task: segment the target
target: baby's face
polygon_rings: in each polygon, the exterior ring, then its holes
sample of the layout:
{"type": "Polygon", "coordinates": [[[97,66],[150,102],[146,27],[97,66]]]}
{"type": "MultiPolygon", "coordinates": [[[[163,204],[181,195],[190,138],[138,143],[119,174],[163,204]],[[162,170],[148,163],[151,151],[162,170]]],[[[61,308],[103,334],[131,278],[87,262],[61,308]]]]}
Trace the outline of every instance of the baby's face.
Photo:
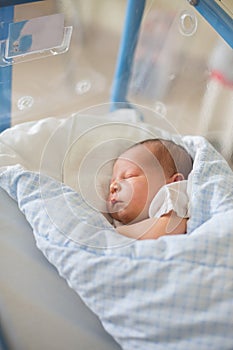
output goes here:
{"type": "Polygon", "coordinates": [[[155,157],[145,145],[137,145],[127,151],[116,160],[113,169],[112,178],[110,183],[109,192],[107,203],[107,207],[110,214],[113,218],[125,224],[136,222],[148,218],[148,212],[150,204],[153,198],[158,191],[166,182],[165,176],[162,168],[155,157]]]}

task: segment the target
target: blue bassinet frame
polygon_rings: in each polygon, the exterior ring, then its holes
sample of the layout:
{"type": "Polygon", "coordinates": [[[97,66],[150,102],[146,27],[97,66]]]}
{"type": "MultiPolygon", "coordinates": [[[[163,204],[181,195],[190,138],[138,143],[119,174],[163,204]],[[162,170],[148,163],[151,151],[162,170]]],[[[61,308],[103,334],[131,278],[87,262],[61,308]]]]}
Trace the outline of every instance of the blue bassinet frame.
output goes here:
{"type": "MultiPolygon", "coordinates": [[[[125,25],[120,46],[117,64],[115,72],[111,97],[111,101],[114,109],[118,107],[122,109],[122,106],[130,107],[130,105],[127,101],[127,95],[133,63],[134,53],[136,46],[146,1],[142,0],[128,0],[125,22],[125,25]]],[[[233,49],[233,19],[213,0],[188,0],[189,3],[193,5],[196,9],[212,26],[224,39],[233,49]]]]}
{"type": "MultiPolygon", "coordinates": [[[[0,67],[0,132],[7,128],[11,127],[11,106],[12,84],[12,69],[13,69],[11,65],[4,67],[0,67]]],[[[0,45],[1,43],[0,49],[5,49],[3,42],[7,39],[8,35],[8,29],[9,23],[14,22],[14,5],[32,2],[41,1],[43,0],[1,0],[0,5],[0,45]]]]}
{"type": "Polygon", "coordinates": [[[126,11],[125,24],[118,56],[116,68],[111,97],[112,107],[113,109],[125,107],[130,107],[130,105],[127,101],[126,96],[127,98],[128,85],[130,80],[135,49],[136,49],[140,28],[145,6],[146,4],[146,0],[128,0],[126,11]]]}
{"type": "MultiPolygon", "coordinates": [[[[146,2],[146,0],[128,0],[127,5],[125,23],[116,66],[111,95],[111,103],[113,109],[125,107],[130,107],[130,104],[127,100],[128,87],[130,81],[134,55],[146,2]]],[[[207,20],[233,49],[233,19],[219,6],[215,0],[188,0],[189,3],[195,6],[196,10],[207,20]]],[[[0,132],[5,129],[11,126],[11,101],[12,79],[12,66],[5,67],[0,67],[0,132]]],[[[8,24],[14,20],[14,6],[3,7],[9,4],[25,3],[42,0],[3,0],[0,5],[0,24],[4,23],[3,27],[0,27],[0,41],[7,37],[8,31],[8,24]]]]}
{"type": "MultiPolygon", "coordinates": [[[[5,67],[0,67],[0,132],[7,128],[11,126],[11,101],[12,79],[12,66],[5,67]]],[[[0,43],[6,39],[8,35],[8,23],[12,22],[14,17],[14,7],[12,6],[0,8],[0,22],[4,24],[0,28],[0,43]]]]}

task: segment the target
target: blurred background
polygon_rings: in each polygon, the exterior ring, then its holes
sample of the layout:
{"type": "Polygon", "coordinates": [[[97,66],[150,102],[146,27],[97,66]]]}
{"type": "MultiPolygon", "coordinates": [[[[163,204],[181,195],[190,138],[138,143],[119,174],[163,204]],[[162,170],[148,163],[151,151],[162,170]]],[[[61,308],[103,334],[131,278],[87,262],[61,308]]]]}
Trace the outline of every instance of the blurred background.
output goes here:
{"type": "MultiPolygon", "coordinates": [[[[153,124],[153,114],[166,118],[173,126],[178,133],[204,135],[213,143],[229,162],[232,162],[233,139],[233,51],[197,11],[184,0],[148,0],[146,6],[134,62],[128,97],[131,102],[148,110],[149,119],[153,124]]],[[[127,0],[46,0],[33,3],[15,6],[15,22],[56,13],[65,13],[65,26],[73,26],[73,31],[69,50],[64,54],[18,63],[13,66],[12,124],[49,117],[68,117],[74,113],[81,111],[88,113],[104,113],[109,111],[109,104],[118,50],[124,23],[127,0]]]]}

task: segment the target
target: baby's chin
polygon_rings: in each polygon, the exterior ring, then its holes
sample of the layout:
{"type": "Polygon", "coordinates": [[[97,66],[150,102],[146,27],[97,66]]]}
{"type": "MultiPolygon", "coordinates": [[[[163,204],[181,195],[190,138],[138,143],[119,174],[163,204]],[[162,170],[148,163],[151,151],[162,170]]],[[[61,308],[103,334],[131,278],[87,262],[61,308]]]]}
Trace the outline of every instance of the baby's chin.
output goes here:
{"type": "Polygon", "coordinates": [[[123,209],[117,212],[111,213],[110,216],[115,220],[116,220],[125,225],[132,223],[133,220],[134,222],[135,217],[131,217],[133,216],[129,214],[126,209],[123,209]]]}
{"type": "Polygon", "coordinates": [[[124,225],[128,225],[136,223],[147,218],[149,218],[142,214],[144,213],[138,214],[140,215],[135,215],[135,213],[131,213],[131,212],[127,210],[127,208],[114,213],[111,213],[110,215],[113,219],[118,221],[122,224],[124,225]]]}

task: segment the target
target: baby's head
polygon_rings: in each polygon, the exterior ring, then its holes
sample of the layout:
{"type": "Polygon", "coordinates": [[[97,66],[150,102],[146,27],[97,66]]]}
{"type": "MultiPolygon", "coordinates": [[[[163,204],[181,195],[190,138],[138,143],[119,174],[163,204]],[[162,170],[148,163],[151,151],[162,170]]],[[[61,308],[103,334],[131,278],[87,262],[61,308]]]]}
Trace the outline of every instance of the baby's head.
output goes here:
{"type": "Polygon", "coordinates": [[[169,183],[186,179],[192,168],[192,159],[185,149],[171,141],[158,139],[151,139],[140,142],[134,145],[118,157],[114,164],[107,203],[108,210],[111,217],[125,224],[137,222],[147,218],[150,204],[156,194],[162,186],[169,183]]]}

